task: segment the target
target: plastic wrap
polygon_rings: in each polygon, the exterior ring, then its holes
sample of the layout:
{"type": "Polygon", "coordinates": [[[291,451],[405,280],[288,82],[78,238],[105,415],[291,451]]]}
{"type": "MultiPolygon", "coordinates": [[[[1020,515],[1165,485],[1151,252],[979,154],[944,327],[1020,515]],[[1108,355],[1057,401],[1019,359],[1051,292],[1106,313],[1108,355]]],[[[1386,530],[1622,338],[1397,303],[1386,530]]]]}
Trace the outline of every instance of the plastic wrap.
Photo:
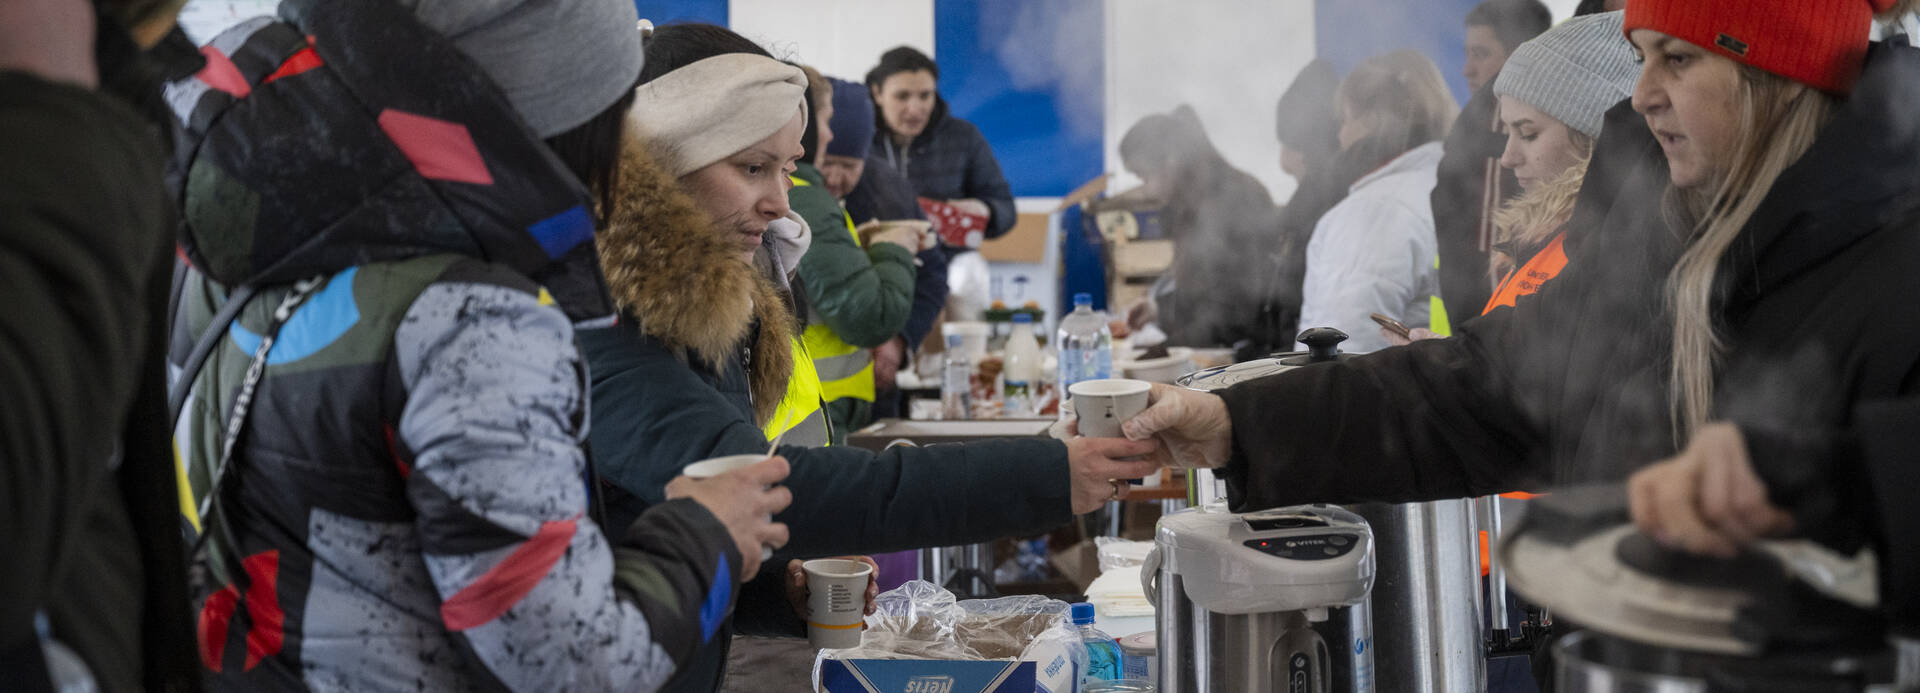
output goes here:
{"type": "MultiPolygon", "coordinates": [[[[1069,604],[1033,594],[981,600],[959,600],[950,592],[927,581],[915,580],[877,596],[875,613],[867,616],[861,644],[853,648],[821,651],[816,660],[814,680],[819,681],[820,660],[907,659],[1035,661],[1045,665],[1057,658],[1081,653],[1078,636],[1069,626],[1069,604]]],[[[1084,663],[1077,663],[1071,671],[1084,671],[1084,663]]]]}
{"type": "Polygon", "coordinates": [[[1136,568],[1141,566],[1147,554],[1155,546],[1153,541],[1133,541],[1110,537],[1096,537],[1094,540],[1096,545],[1099,569],[1104,573],[1120,568],[1136,568]]]}

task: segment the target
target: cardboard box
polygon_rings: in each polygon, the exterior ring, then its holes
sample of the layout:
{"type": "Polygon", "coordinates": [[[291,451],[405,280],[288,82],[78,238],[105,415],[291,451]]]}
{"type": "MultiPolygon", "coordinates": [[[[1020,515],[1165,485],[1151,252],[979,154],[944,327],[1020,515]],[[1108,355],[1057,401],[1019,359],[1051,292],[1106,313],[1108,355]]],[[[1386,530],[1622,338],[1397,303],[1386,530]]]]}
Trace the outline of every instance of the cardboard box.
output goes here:
{"type": "Polygon", "coordinates": [[[872,659],[838,660],[828,659],[821,662],[821,678],[819,690],[825,693],[1037,693],[1034,662],[913,660],[882,660],[872,659]]]}
{"type": "Polygon", "coordinates": [[[1110,245],[1110,263],[1114,277],[1151,277],[1160,275],[1170,266],[1173,258],[1173,243],[1169,240],[1141,240],[1110,245]]]}
{"type": "Polygon", "coordinates": [[[1040,263],[1044,261],[1051,215],[1046,213],[1020,213],[1011,229],[1001,237],[984,241],[978,250],[990,262],[1040,263]]]}

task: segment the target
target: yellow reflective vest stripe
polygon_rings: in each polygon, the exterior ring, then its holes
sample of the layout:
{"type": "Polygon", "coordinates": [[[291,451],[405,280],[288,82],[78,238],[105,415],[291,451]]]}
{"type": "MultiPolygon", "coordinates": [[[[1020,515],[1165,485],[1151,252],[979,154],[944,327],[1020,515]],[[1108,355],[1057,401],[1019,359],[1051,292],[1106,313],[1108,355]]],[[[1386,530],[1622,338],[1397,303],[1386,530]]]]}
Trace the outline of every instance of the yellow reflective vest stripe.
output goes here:
{"type": "Polygon", "coordinates": [[[830,443],[830,432],[823,404],[821,382],[805,346],[797,339],[792,342],[794,368],[787,384],[785,394],[769,421],[763,427],[763,432],[770,441],[786,432],[781,444],[809,447],[824,447],[830,443]]]}
{"type": "MultiPolygon", "coordinates": [[[[1430,295],[1429,330],[1436,335],[1443,337],[1451,335],[1450,321],[1442,297],[1438,294],[1430,295]]],[[[1435,270],[1439,269],[1439,260],[1436,255],[1434,263],[1435,270]]]]}
{"type": "MultiPolygon", "coordinates": [[[[805,330],[802,337],[806,351],[812,355],[823,400],[829,402],[845,398],[871,402],[875,400],[875,390],[871,351],[846,343],[828,326],[816,318],[805,330]]],[[[858,236],[849,216],[843,213],[841,217],[849,234],[858,246],[858,236]]],[[[801,178],[789,176],[795,186],[811,185],[801,178]]]]}

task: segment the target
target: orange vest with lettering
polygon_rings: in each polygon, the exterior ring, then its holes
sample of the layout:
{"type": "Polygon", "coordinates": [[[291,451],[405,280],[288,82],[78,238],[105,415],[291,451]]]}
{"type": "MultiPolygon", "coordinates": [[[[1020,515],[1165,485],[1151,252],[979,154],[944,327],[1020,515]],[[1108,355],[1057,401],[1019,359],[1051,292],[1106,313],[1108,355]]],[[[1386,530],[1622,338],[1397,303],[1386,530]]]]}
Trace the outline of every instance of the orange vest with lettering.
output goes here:
{"type": "MultiPolygon", "coordinates": [[[[1504,278],[1483,310],[1483,315],[1501,306],[1512,307],[1519,297],[1535,293],[1549,280],[1556,276],[1568,264],[1563,245],[1565,232],[1554,237],[1549,244],[1504,278]]],[[[1489,571],[1489,550],[1487,532],[1481,531],[1479,541],[1481,573],[1484,577],[1489,571]]],[[[1510,498],[1529,499],[1537,495],[1524,492],[1510,492],[1499,495],[1510,498]]]]}
{"type": "Polygon", "coordinates": [[[1549,244],[1504,278],[1483,310],[1483,315],[1498,307],[1514,305],[1518,297],[1535,293],[1549,280],[1556,276],[1568,262],[1562,245],[1566,234],[1562,232],[1554,237],[1549,244]]]}

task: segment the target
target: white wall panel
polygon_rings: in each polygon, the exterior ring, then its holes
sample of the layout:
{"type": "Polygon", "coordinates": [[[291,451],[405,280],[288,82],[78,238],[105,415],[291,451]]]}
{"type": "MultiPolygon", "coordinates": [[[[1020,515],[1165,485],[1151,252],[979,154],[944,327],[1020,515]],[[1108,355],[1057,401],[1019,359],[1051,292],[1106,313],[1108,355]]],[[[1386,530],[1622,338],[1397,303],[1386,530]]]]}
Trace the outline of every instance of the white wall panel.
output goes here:
{"type": "Polygon", "coordinates": [[[729,8],[731,28],[768,48],[775,56],[808,64],[828,75],[859,82],[885,51],[904,44],[934,55],[933,0],[833,0],[825,3],[788,0],[731,0],[729,8]]]}
{"type": "MultiPolygon", "coordinates": [[[[1258,177],[1281,203],[1289,197],[1296,183],[1279,168],[1279,146],[1275,132],[1275,106],[1294,75],[1314,57],[1314,2],[1307,0],[1108,0],[1107,7],[1108,106],[1106,124],[1106,167],[1110,173],[1122,173],[1117,145],[1128,128],[1145,115],[1168,111],[1183,103],[1193,105],[1214,144],[1233,165],[1258,177]]],[[[1123,174],[1114,190],[1137,184],[1138,178],[1123,174]]]]}

